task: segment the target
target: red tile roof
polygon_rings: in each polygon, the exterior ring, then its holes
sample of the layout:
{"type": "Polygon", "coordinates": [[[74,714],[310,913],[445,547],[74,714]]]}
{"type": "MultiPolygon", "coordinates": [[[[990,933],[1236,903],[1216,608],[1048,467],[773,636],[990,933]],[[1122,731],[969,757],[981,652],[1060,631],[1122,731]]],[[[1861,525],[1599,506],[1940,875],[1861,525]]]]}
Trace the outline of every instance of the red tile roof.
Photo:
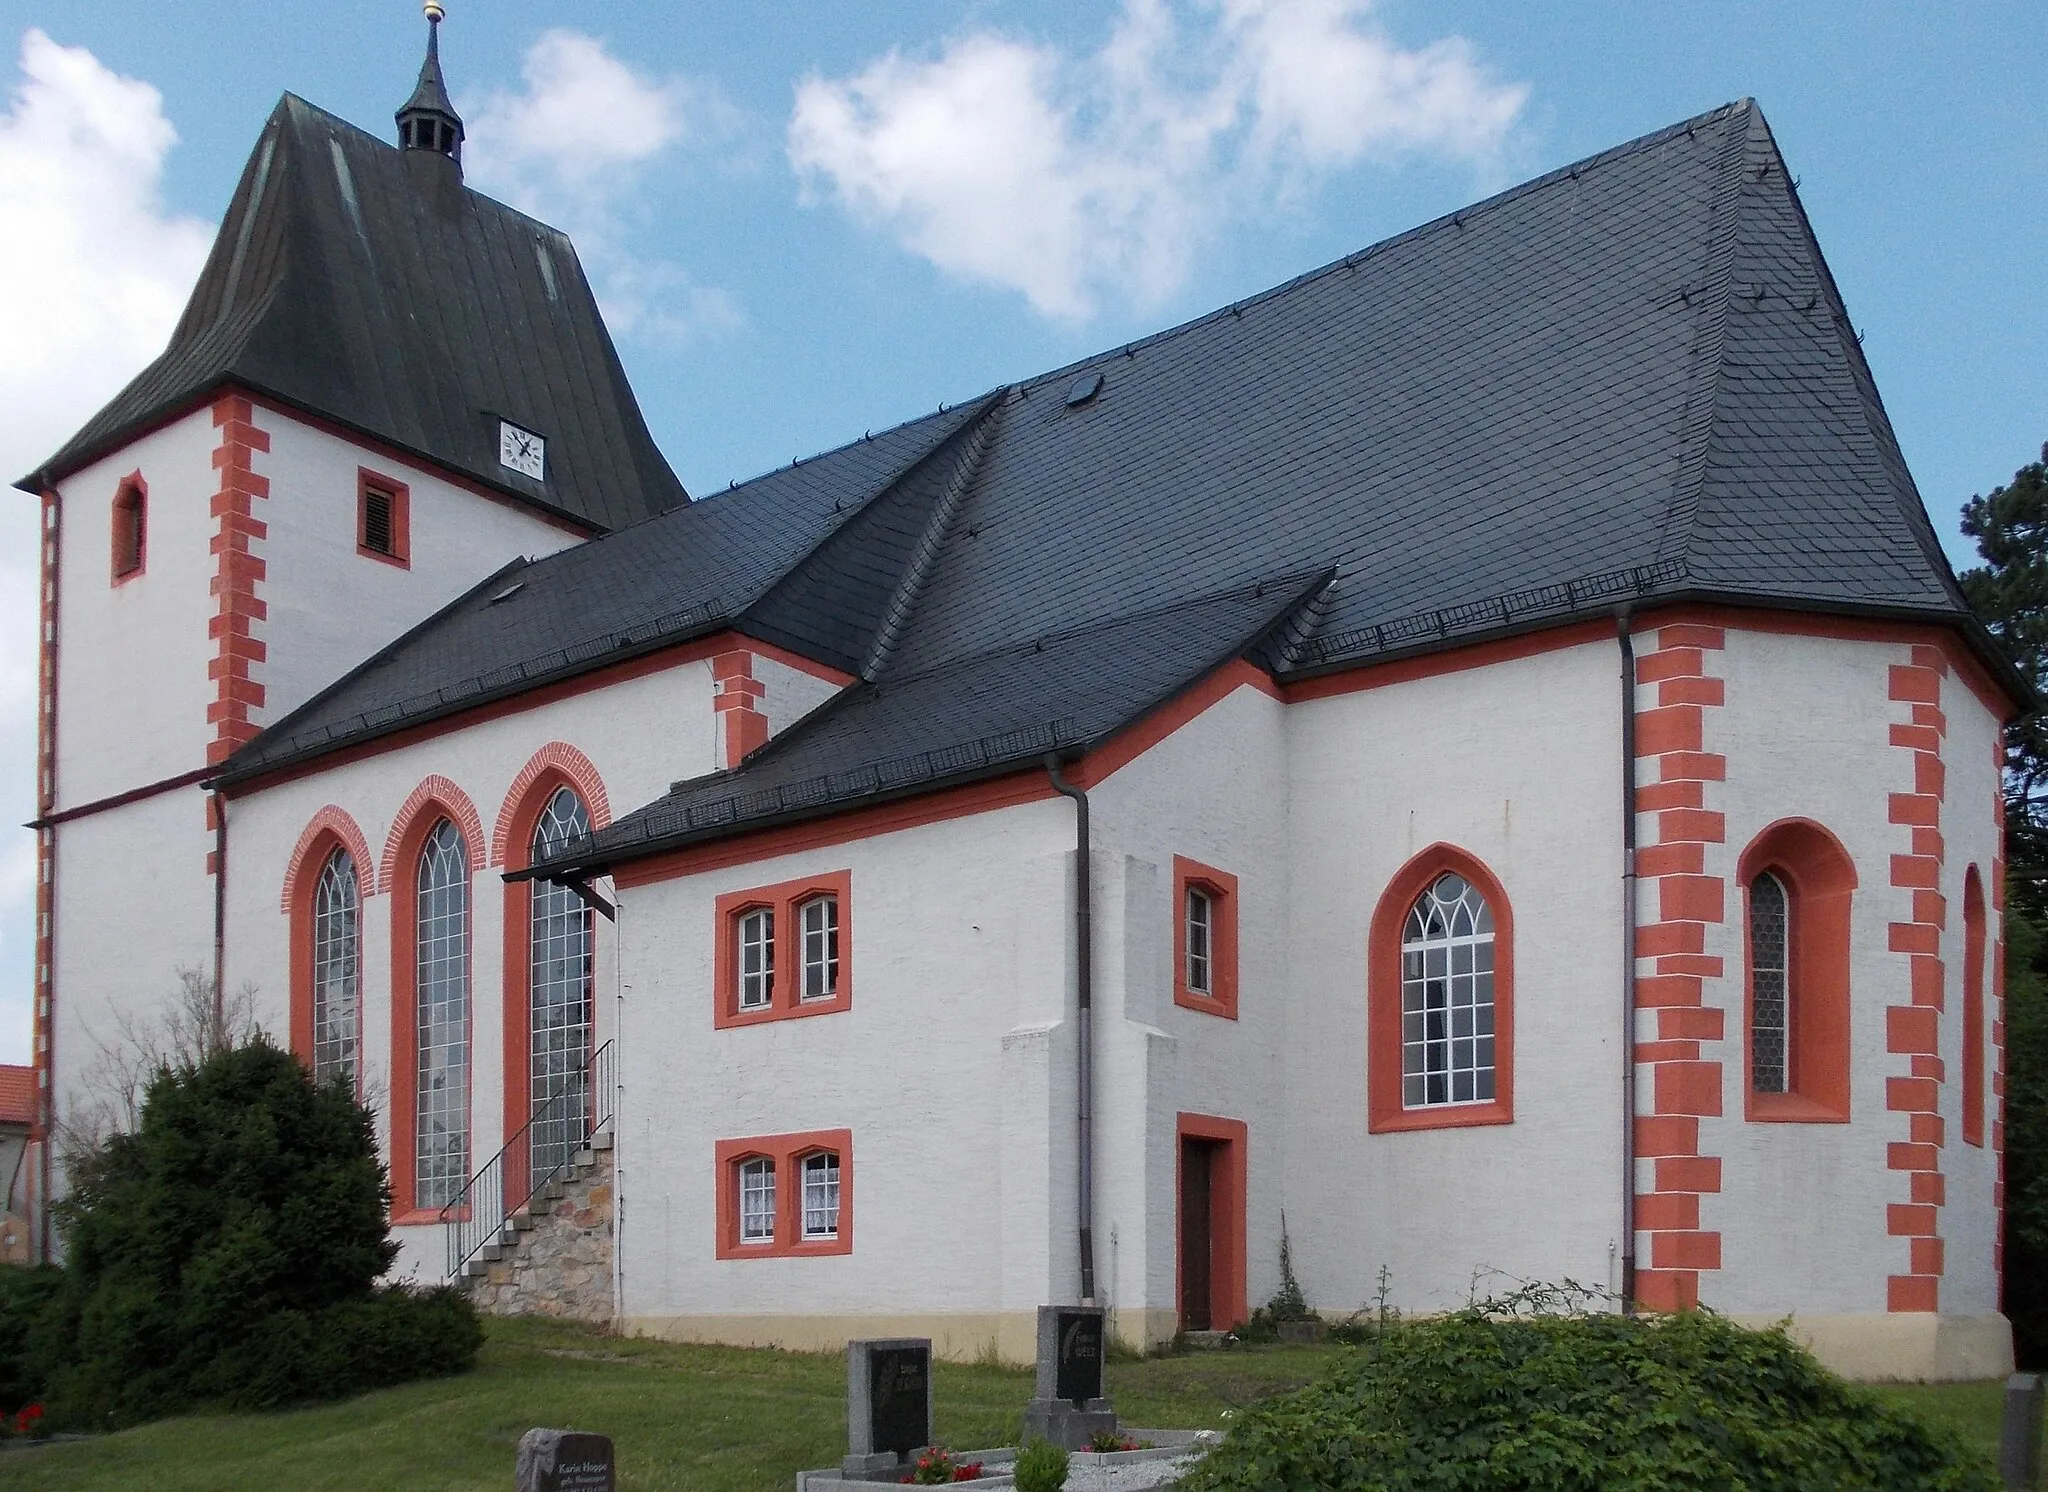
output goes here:
{"type": "Polygon", "coordinates": [[[32,1125],[35,1117],[35,1072],[31,1066],[0,1065],[0,1123],[32,1125]]]}

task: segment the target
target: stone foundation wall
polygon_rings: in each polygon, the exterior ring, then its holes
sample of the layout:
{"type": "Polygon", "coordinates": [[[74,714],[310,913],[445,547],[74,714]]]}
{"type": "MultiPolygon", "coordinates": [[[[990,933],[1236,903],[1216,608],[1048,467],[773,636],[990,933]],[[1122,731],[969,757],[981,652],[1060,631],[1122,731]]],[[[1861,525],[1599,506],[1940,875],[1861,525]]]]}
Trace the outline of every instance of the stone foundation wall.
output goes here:
{"type": "Polygon", "coordinates": [[[481,1313],[491,1315],[540,1315],[609,1326],[613,1319],[613,1152],[607,1148],[590,1152],[589,1162],[571,1168],[561,1182],[562,1196],[544,1204],[547,1208],[500,1258],[488,1262],[484,1275],[466,1280],[467,1295],[481,1313]]]}

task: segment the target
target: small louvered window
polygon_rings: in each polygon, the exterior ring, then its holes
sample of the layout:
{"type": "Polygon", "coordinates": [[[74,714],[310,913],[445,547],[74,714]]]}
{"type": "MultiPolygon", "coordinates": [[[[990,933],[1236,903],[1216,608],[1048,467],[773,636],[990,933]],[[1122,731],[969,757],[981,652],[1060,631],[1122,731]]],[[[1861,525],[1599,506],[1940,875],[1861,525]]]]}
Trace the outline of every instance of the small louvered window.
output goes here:
{"type": "Polygon", "coordinates": [[[146,495],[139,482],[132,479],[122,485],[117,494],[113,509],[112,540],[112,575],[118,579],[140,572],[144,566],[146,546],[146,495]]]}
{"type": "Polygon", "coordinates": [[[396,555],[393,521],[393,495],[375,488],[366,488],[363,495],[362,544],[367,548],[385,555],[396,555]]]}

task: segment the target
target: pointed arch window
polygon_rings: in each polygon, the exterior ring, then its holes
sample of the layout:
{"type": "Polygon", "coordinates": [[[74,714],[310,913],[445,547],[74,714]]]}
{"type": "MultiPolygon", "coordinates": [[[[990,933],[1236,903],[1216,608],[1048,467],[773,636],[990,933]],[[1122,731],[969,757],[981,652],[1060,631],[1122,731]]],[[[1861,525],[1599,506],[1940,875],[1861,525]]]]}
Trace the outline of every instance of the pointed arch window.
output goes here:
{"type": "Polygon", "coordinates": [[[1513,919],[1504,888],[1480,860],[1455,846],[1438,843],[1413,858],[1391,879],[1375,907],[1369,936],[1367,1060],[1368,1120],[1372,1133],[1513,1122],[1513,919]]]}
{"type": "Polygon", "coordinates": [[[1791,898],[1781,877],[1767,870],[1753,879],[1749,886],[1751,987],[1750,1060],[1752,1090],[1760,1094],[1783,1094],[1789,1090],[1789,1014],[1791,898]]]}
{"type": "Polygon", "coordinates": [[[427,834],[416,865],[415,958],[415,1202],[421,1208],[441,1208],[454,1201],[469,1177],[469,1117],[468,1113],[470,914],[468,850],[453,823],[443,818],[427,834]]]}
{"type": "Polygon", "coordinates": [[[1745,908],[1743,1013],[1745,1116],[1754,1122],[1846,1122],[1850,1116],[1850,944],[1852,895],[1858,879],[1848,854],[1830,831],[1807,819],[1785,819],[1768,827],[1753,840],[1738,861],[1737,876],[1745,908]]]}
{"type": "Polygon", "coordinates": [[[313,1075],[321,1083],[341,1077],[353,1087],[357,1080],[357,1060],[360,1023],[361,912],[356,867],[348,851],[337,846],[324,862],[314,890],[312,912],[311,985],[312,1001],[313,1075]]]}
{"type": "Polygon", "coordinates": [[[1493,1101],[1496,1090],[1496,1018],[1494,992],[1494,921],[1484,895],[1466,878],[1448,871],[1430,884],[1410,907],[1402,941],[1402,1079],[1404,1108],[1493,1101]]]}
{"type": "MultiPolygon", "coordinates": [[[[531,1176],[539,1179],[567,1162],[571,1151],[585,1140],[589,1107],[588,1074],[593,1032],[594,928],[592,908],[566,886],[536,880],[530,892],[528,933],[530,1156],[531,1176]]],[[[590,816],[580,796],[564,785],[551,795],[537,822],[531,843],[532,863],[591,832],[590,816]]]]}

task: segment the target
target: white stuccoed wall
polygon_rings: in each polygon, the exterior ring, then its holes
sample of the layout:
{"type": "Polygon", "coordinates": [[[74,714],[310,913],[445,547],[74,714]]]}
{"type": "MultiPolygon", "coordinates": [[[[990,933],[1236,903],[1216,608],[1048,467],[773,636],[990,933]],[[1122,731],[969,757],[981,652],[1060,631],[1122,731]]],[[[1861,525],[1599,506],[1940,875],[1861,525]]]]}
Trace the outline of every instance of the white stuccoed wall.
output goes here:
{"type": "Polygon", "coordinates": [[[214,690],[206,668],[216,649],[207,629],[217,605],[207,589],[216,564],[208,546],[217,526],[208,509],[220,479],[210,463],[219,438],[208,410],[201,407],[59,483],[62,513],[60,538],[57,810],[85,805],[203,767],[213,730],[205,718],[214,690]],[[111,581],[112,505],[121,480],[139,469],[148,487],[144,571],[117,584],[111,581]]]}
{"type": "MultiPolygon", "coordinates": [[[[1277,1285],[1278,1243],[1285,1197],[1286,1047],[1295,993],[1289,978],[1286,706],[1254,687],[1242,686],[1104,781],[1091,793],[1097,869],[1097,1248],[1101,1285],[1120,1334],[1132,1342],[1166,1339],[1177,1329],[1177,1114],[1187,1112],[1239,1120],[1247,1124],[1247,1297],[1253,1307],[1268,1299],[1277,1285]],[[1175,1005],[1179,928],[1172,862],[1178,854],[1238,876],[1239,1018],[1233,1021],[1175,1005]]],[[[1289,1226],[1298,1241],[1300,1222],[1289,1207],[1289,1226]]]]}
{"type": "Polygon", "coordinates": [[[204,873],[213,838],[204,825],[204,795],[196,787],[170,792],[64,824],[57,829],[58,883],[54,922],[56,1000],[53,1005],[53,1088],[57,1120],[72,1123],[109,1092],[109,1080],[122,1054],[136,1051],[129,1033],[160,1035],[167,1009],[179,991],[178,969],[189,968],[210,979],[213,971],[214,904],[211,878],[204,873]]]}
{"type": "MultiPolygon", "coordinates": [[[[208,405],[147,434],[61,482],[56,812],[87,805],[203,768],[215,730],[206,715],[217,689],[207,670],[218,649],[208,627],[216,613],[213,497],[222,480],[212,461],[222,438],[208,405]],[[148,489],[143,571],[116,584],[111,581],[112,504],[122,479],[139,470],[148,489]]],[[[549,553],[577,540],[561,527],[261,406],[253,418],[272,445],[252,458],[272,494],[253,505],[268,534],[253,546],[268,568],[257,589],[268,613],[256,626],[269,654],[253,671],[267,698],[251,715],[260,725],[274,719],[515,555],[549,553]],[[359,464],[409,484],[412,566],[405,570],[355,553],[359,464]]],[[[102,1050],[122,1027],[159,1028],[180,967],[213,974],[214,890],[204,866],[213,842],[200,789],[190,787],[65,823],[57,833],[53,1031],[55,1108],[60,1118],[89,1100],[102,1050]]],[[[245,974],[282,1003],[286,984],[280,955],[273,968],[248,960],[245,974]]]]}
{"type": "MultiPolygon", "coordinates": [[[[1888,923],[1911,919],[1911,893],[1891,886],[1890,857],[1909,850],[1910,830],[1889,822],[1888,793],[1914,791],[1912,753],[1889,744],[1888,727],[1908,710],[1888,699],[1888,669],[1911,660],[1907,645],[1740,631],[1730,627],[1724,654],[1710,656],[1708,671],[1726,676],[1726,705],[1706,713],[1706,747],[1727,755],[1727,844],[1707,868],[1728,877],[1727,919],[1708,929],[1706,953],[1725,957],[1729,977],[1707,983],[1707,1001],[1725,1009],[1723,1115],[1701,1121],[1701,1151],[1723,1157],[1723,1191],[1703,1202],[1702,1227],[1722,1233],[1722,1268],[1700,1278],[1703,1304],[1748,1315],[1885,1313],[1887,1276],[1906,1273],[1907,1243],[1886,1233],[1886,1204],[1907,1201],[1907,1178],[1887,1169],[1887,1144],[1908,1138],[1908,1116],[1887,1111],[1885,1079],[1905,1073],[1908,1058],[1887,1053],[1886,1007],[1910,1001],[1910,962],[1888,948],[1888,923]],[[1854,862],[1859,880],[1852,904],[1850,1124],[1754,1123],[1744,1121],[1743,902],[1735,862],[1758,833],[1778,819],[1812,818],[1838,837],[1854,862]]],[[[1942,814],[1948,923],[1941,942],[1948,989],[1941,1027],[1948,1205],[1941,1210],[1947,1269],[1941,1289],[1943,1314],[1985,1314],[1996,1310],[1996,1281],[1991,1269],[1993,1155],[1963,1144],[1960,1125],[1963,878],[1969,863],[1979,864],[1989,903],[1991,862],[1997,842],[1993,748],[1998,723],[1953,674],[1944,684],[1946,793],[1942,814]]]]}
{"type": "MultiPolygon", "coordinates": [[[[671,781],[710,770],[707,738],[676,724],[710,717],[710,664],[700,659],[510,715],[455,729],[434,739],[365,757],[235,797],[229,805],[230,846],[228,983],[255,983],[264,1026],[281,1036],[289,1030],[289,919],[279,906],[284,879],[299,838],[321,806],[331,803],[349,811],[365,836],[373,861],[381,856],[395,816],[415,788],[430,774],[450,778],[476,805],[486,848],[514,780],[534,753],[553,740],[578,747],[599,771],[615,816],[665,793],[671,781]]],[[[472,879],[472,1170],[504,1143],[503,924],[506,896],[502,868],[485,868],[472,879]]],[[[363,1067],[365,1091],[381,1114],[380,1136],[390,1138],[392,896],[366,896],[363,917],[363,1067]]],[[[444,1267],[443,1241],[438,1226],[395,1229],[404,1250],[394,1271],[438,1280],[444,1267]]],[[[616,941],[612,926],[598,919],[597,1041],[613,1035],[616,941]]]]}
{"type": "Polygon", "coordinates": [[[1071,958],[1066,939],[1073,829],[1071,805],[1036,802],[628,889],[622,895],[625,1062],[621,1142],[625,1316],[632,1327],[674,1336],[818,1346],[912,1327],[969,1356],[993,1339],[1012,1357],[1029,1355],[1033,1311],[1073,1279],[1071,958]],[[717,894],[842,868],[851,870],[852,999],[849,1011],[714,1031],[711,978],[717,894]],[[714,1146],[719,1139],[842,1127],[852,1130],[854,1247],[847,1256],[716,1260],[714,1146]]]}
{"type": "Polygon", "coordinates": [[[752,661],[752,676],[766,688],[759,702],[761,711],[767,718],[771,737],[779,734],[839,691],[844,685],[823,677],[819,673],[798,668],[757,650],[752,661]]]}
{"type": "Polygon", "coordinates": [[[260,591],[269,613],[259,629],[270,655],[254,672],[266,691],[265,703],[251,715],[260,726],[273,722],[426,617],[516,557],[539,557],[581,541],[570,530],[508,500],[488,498],[395,456],[371,451],[280,411],[258,405],[253,422],[271,437],[271,449],[254,457],[255,470],[270,479],[270,497],[255,504],[256,516],[269,530],[256,547],[269,569],[260,591]],[[409,488],[410,566],[405,568],[357,553],[358,473],[364,468],[409,488]]]}
{"type": "Polygon", "coordinates": [[[1941,1021],[1941,1049],[1948,1071],[1942,1099],[1949,1140],[1941,1158],[1948,1198],[1941,1217],[1946,1269],[1941,1295],[1943,1313],[1984,1314],[1998,1310],[1999,1285],[1993,1263],[1999,1220],[1994,1205],[1998,1158],[1991,1144],[2000,1104],[1994,1086],[2000,1062],[1993,1041],[1995,1024],[2003,1020],[1994,958],[2005,934],[1993,866],[2002,859],[2001,836],[1992,809],[2001,791],[2002,732],[1997,717],[1974,696],[1959,676],[1944,681],[1942,706],[1950,724],[1943,755],[1948,777],[1943,823],[1947,851],[1942,890],[1948,900],[1949,924],[1942,943],[1948,971],[1948,1004],[1941,1021]],[[1966,871],[1975,864],[1984,890],[1987,935],[1984,959],[1985,1121],[1983,1146],[1969,1145],[1962,1138],[1962,1064],[1964,948],[1963,890],[1966,871]]]}
{"type": "MultiPolygon", "coordinates": [[[[1298,704],[1288,709],[1292,860],[1287,1068],[1287,1206],[1297,1274],[1312,1305],[1341,1314],[1364,1305],[1386,1265],[1394,1304],[1407,1311],[1437,1311],[1463,1304],[1477,1274],[1482,1295],[1513,1288],[1506,1275],[1606,1287],[1621,1237],[1620,764],[1619,653],[1614,643],[1589,644],[1298,704]],[[1483,861],[1505,888],[1514,916],[1515,1119],[1512,1125],[1373,1135],[1366,1133],[1366,953],[1369,924],[1384,887],[1412,856],[1441,840],[1483,861]]],[[[1253,1270],[1275,1268],[1270,1245],[1253,1270]]]]}

